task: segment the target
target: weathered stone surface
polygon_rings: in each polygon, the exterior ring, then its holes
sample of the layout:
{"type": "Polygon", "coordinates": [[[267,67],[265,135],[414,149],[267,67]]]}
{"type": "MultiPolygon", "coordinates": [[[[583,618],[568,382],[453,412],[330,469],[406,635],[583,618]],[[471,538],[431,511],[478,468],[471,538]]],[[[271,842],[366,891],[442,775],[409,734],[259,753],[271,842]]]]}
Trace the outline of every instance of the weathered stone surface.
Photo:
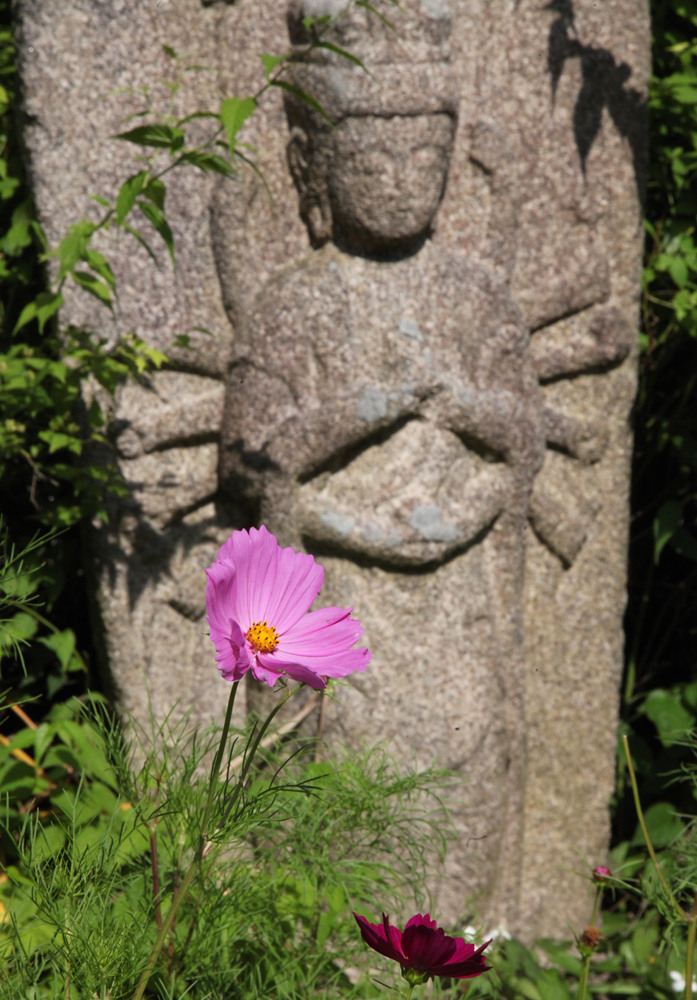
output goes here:
{"type": "Polygon", "coordinates": [[[71,0],[49,14],[37,0],[18,2],[30,150],[38,202],[52,239],[83,210],[84,192],[112,189],[134,168],[127,148],[101,142],[141,100],[112,90],[152,83],[166,66],[163,43],[219,70],[194,75],[191,95],[177,98],[182,113],[256,91],[264,79],[258,54],[297,47],[292,82],[320,98],[334,127],[289,94],[267,91],[243,135],[255,147],[273,202],[253,173],[214,183],[174,172],[167,199],[179,250],[177,272],[151,269],[138,246],[115,253],[122,300],[113,328],[75,296],[66,304],[65,317],[112,332],[131,328],[165,350],[175,334],[203,327],[215,336],[192,333],[193,352],[175,352],[175,370],[156,374],[147,388],[125,387],[116,400],[112,439],[131,494],[109,527],[92,531],[98,596],[111,670],[125,705],[143,716],[142,676],[147,675],[156,711],[194,699],[199,719],[218,714],[225,691],[203,637],[203,571],[231,526],[263,522],[284,542],[315,553],[327,570],[322,603],[355,607],[375,656],[370,670],[341,687],[326,716],[327,736],[353,743],[387,739],[401,756],[425,764],[438,760],[463,776],[450,801],[460,836],[438,891],[438,911],[455,920],[470,906],[529,938],[584,921],[588,903],[579,857],[597,864],[606,850],[622,645],[631,401],[641,239],[639,200],[645,169],[643,98],[648,62],[648,12],[635,2],[416,0],[388,9],[398,33],[356,6],[330,29],[329,40],[363,58],[370,75],[325,48],[306,53],[309,36],[302,17],[337,12],[333,0],[222,3],[71,0]]]}

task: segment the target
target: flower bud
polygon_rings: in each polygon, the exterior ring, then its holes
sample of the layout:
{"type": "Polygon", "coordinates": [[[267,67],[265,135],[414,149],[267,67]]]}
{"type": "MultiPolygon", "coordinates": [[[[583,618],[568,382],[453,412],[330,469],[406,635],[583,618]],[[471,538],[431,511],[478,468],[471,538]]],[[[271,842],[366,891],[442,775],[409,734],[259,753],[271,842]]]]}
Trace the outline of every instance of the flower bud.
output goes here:
{"type": "Polygon", "coordinates": [[[607,883],[612,878],[612,874],[609,868],[605,866],[598,866],[593,869],[593,882],[597,885],[602,885],[607,883]]]}

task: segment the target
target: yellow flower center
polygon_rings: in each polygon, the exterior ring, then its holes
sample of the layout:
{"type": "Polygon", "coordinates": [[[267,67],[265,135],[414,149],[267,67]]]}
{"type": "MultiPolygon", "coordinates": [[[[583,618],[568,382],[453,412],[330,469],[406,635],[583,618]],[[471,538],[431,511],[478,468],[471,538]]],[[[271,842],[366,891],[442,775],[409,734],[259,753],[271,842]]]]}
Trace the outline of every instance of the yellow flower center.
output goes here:
{"type": "Polygon", "coordinates": [[[246,634],[247,639],[257,653],[265,653],[272,652],[277,646],[279,639],[277,630],[265,621],[258,621],[251,625],[246,634]]]}

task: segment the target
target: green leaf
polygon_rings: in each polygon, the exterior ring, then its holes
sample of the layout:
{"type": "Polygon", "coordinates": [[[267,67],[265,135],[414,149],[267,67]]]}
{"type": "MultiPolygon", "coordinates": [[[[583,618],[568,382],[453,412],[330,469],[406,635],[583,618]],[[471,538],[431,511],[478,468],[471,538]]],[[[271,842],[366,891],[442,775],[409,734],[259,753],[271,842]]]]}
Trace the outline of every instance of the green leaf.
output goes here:
{"type": "Polygon", "coordinates": [[[80,439],[68,434],[62,432],[50,430],[38,432],[38,438],[49,445],[49,455],[66,447],[75,454],[80,454],[82,449],[82,443],[80,439]]]}
{"type": "Polygon", "coordinates": [[[36,237],[44,252],[47,253],[49,248],[47,240],[41,226],[37,220],[32,220],[30,224],[32,231],[36,237]]]}
{"type": "Polygon", "coordinates": [[[165,202],[167,190],[164,182],[157,178],[153,178],[146,186],[142,194],[162,211],[164,211],[165,202]]]}
{"type": "Polygon", "coordinates": [[[642,965],[646,962],[650,955],[657,947],[659,943],[659,932],[658,927],[654,924],[644,924],[637,926],[632,936],[631,942],[635,957],[638,963],[642,965]]]}
{"type": "Polygon", "coordinates": [[[0,620],[0,648],[5,645],[11,645],[13,640],[25,642],[32,638],[38,629],[38,625],[34,617],[24,612],[19,612],[10,619],[0,620]]]}
{"type": "Polygon", "coordinates": [[[43,333],[45,325],[49,318],[54,315],[64,302],[63,297],[60,293],[42,292],[23,309],[13,331],[13,335],[34,319],[38,320],[40,334],[43,333]]]}
{"type": "Polygon", "coordinates": [[[53,728],[49,723],[41,723],[35,731],[34,740],[34,757],[38,765],[41,765],[43,758],[51,744],[54,735],[53,728]]]}
{"type": "Polygon", "coordinates": [[[288,53],[281,55],[262,54],[260,58],[261,58],[264,68],[266,78],[270,83],[270,75],[277,66],[287,61],[293,53],[288,53]]]}
{"type": "Polygon", "coordinates": [[[672,95],[675,100],[682,104],[692,105],[697,104],[697,88],[688,86],[678,86],[673,89],[672,95]]]}
{"type": "Polygon", "coordinates": [[[697,538],[688,531],[685,527],[681,526],[675,532],[670,540],[670,545],[677,553],[697,562],[697,538]]]}
{"type": "Polygon", "coordinates": [[[72,276],[77,284],[111,309],[113,309],[111,294],[108,286],[95,275],[88,272],[80,271],[73,271],[72,276]]]}
{"type": "Polygon", "coordinates": [[[83,260],[90,240],[98,226],[86,220],[81,220],[80,222],[70,227],[68,232],[59,245],[57,253],[60,263],[58,278],[62,278],[72,271],[79,261],[83,260]]]}
{"type": "Polygon", "coordinates": [[[516,979],[514,983],[516,990],[527,1000],[542,1000],[541,994],[534,984],[527,980],[523,979],[516,979]]]}
{"type": "Polygon", "coordinates": [[[567,942],[561,943],[553,939],[543,939],[537,942],[537,943],[550,957],[553,962],[562,969],[578,978],[581,971],[581,961],[576,954],[572,954],[569,950],[571,944],[567,942]]]}
{"type": "Polygon", "coordinates": [[[49,860],[56,857],[65,843],[67,835],[61,826],[54,824],[38,827],[37,835],[32,841],[32,863],[38,863],[49,860]]]}
{"type": "Polygon", "coordinates": [[[0,199],[5,200],[11,198],[21,183],[20,179],[16,177],[5,177],[0,182],[0,199]]]}
{"type": "Polygon", "coordinates": [[[684,287],[688,279],[688,267],[683,257],[671,257],[669,264],[668,269],[671,276],[676,285],[680,288],[684,287]]]}
{"type": "Polygon", "coordinates": [[[570,995],[569,990],[557,971],[552,969],[542,971],[536,985],[543,1000],[570,1000],[570,995]]]}
{"type": "Polygon", "coordinates": [[[302,22],[307,30],[318,24],[325,24],[331,20],[331,15],[327,14],[315,17],[307,16],[309,17],[304,17],[302,22]]]}
{"type": "Polygon", "coordinates": [[[34,219],[33,207],[30,199],[26,199],[15,208],[12,213],[10,229],[5,234],[0,241],[0,250],[5,254],[11,256],[18,256],[32,241],[32,223],[34,219]]]}
{"type": "Polygon", "coordinates": [[[169,148],[172,152],[180,149],[183,144],[185,136],[182,130],[168,125],[160,124],[150,124],[137,127],[124,133],[117,134],[114,138],[128,141],[141,146],[160,148],[169,148]]]}
{"type": "Polygon", "coordinates": [[[94,250],[88,249],[85,254],[85,260],[88,265],[105,280],[113,291],[115,288],[115,278],[112,269],[102,254],[94,250]]]}
{"type": "MultiPolygon", "coordinates": [[[[665,847],[672,843],[683,831],[683,825],[677,817],[675,806],[667,802],[658,802],[649,807],[646,811],[644,816],[649,835],[655,847],[665,847]]],[[[632,839],[632,845],[644,844],[644,837],[640,826],[638,823],[632,839]]]]}
{"type": "Polygon", "coordinates": [[[662,689],[657,689],[650,692],[640,709],[655,725],[662,743],[666,746],[670,746],[677,740],[684,737],[692,728],[695,722],[694,713],[684,706],[683,701],[679,693],[662,689]]]}
{"type": "Polygon", "coordinates": [[[270,85],[280,88],[292,94],[297,98],[307,104],[321,115],[329,124],[333,125],[333,122],[320,103],[311,95],[305,91],[283,80],[273,80],[270,85]]]}
{"type": "Polygon", "coordinates": [[[67,669],[75,651],[76,640],[74,632],[70,629],[66,629],[38,639],[42,644],[55,653],[63,669],[67,669]]]}
{"type": "Polygon", "coordinates": [[[346,50],[330,42],[319,42],[317,47],[329,50],[339,55],[367,72],[366,67],[360,59],[346,50]]]}
{"type": "Polygon", "coordinates": [[[182,155],[182,160],[191,164],[199,168],[205,172],[213,172],[227,176],[233,176],[236,172],[234,166],[220,155],[213,153],[198,151],[192,151],[182,155]]]}
{"type": "Polygon", "coordinates": [[[135,203],[136,199],[147,183],[149,175],[149,170],[144,170],[127,179],[120,188],[116,204],[116,216],[118,224],[121,224],[131,211],[135,203]]]}
{"type": "Polygon", "coordinates": [[[199,111],[190,114],[181,119],[177,123],[177,128],[193,120],[204,118],[215,119],[216,121],[220,121],[220,116],[213,112],[203,112],[199,111]]]}
{"type": "Polygon", "coordinates": [[[683,509],[681,504],[676,501],[668,501],[661,506],[653,523],[654,541],[654,563],[658,564],[662,550],[675,533],[683,516],[683,509]]]}
{"type": "Polygon", "coordinates": [[[226,131],[230,153],[234,154],[236,138],[239,131],[246,121],[256,109],[256,101],[251,97],[243,98],[233,97],[222,101],[220,108],[220,118],[226,131]]]}
{"type": "Polygon", "coordinates": [[[140,232],[134,227],[126,223],[125,222],[124,227],[128,233],[134,237],[144,248],[155,263],[158,263],[156,255],[140,232]]]}
{"type": "Polygon", "coordinates": [[[356,0],[356,6],[361,7],[369,11],[388,27],[392,29],[396,34],[396,29],[394,25],[370,3],[365,0],[356,0]]]}
{"type": "Polygon", "coordinates": [[[167,45],[162,45],[163,52],[168,56],[173,59],[177,59],[177,54],[175,50],[171,47],[167,45]]]}
{"type": "Polygon", "coordinates": [[[139,202],[138,207],[161,237],[166,245],[173,263],[175,259],[173,235],[169,225],[161,211],[154,204],[147,202],[139,202]]]}

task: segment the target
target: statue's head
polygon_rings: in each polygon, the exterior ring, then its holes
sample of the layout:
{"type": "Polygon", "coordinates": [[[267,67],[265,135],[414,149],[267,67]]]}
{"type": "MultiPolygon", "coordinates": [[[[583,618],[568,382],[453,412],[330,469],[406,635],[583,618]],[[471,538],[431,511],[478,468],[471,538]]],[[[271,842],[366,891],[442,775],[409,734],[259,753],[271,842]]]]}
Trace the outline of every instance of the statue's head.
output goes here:
{"type": "Polygon", "coordinates": [[[354,6],[349,14],[340,16],[323,39],[361,59],[369,72],[351,63],[332,49],[316,48],[305,55],[312,36],[303,19],[333,14],[334,0],[292,0],[289,11],[289,29],[299,61],[293,67],[293,84],[318,100],[330,121],[309,105],[290,93],[285,102],[291,131],[288,153],[289,165],[300,196],[300,210],[315,247],[331,240],[350,251],[377,256],[411,252],[432,232],[446,183],[457,118],[456,88],[450,71],[448,41],[452,21],[448,6],[440,0],[422,0],[416,10],[407,10],[398,26],[390,28],[368,9],[354,6]]]}

